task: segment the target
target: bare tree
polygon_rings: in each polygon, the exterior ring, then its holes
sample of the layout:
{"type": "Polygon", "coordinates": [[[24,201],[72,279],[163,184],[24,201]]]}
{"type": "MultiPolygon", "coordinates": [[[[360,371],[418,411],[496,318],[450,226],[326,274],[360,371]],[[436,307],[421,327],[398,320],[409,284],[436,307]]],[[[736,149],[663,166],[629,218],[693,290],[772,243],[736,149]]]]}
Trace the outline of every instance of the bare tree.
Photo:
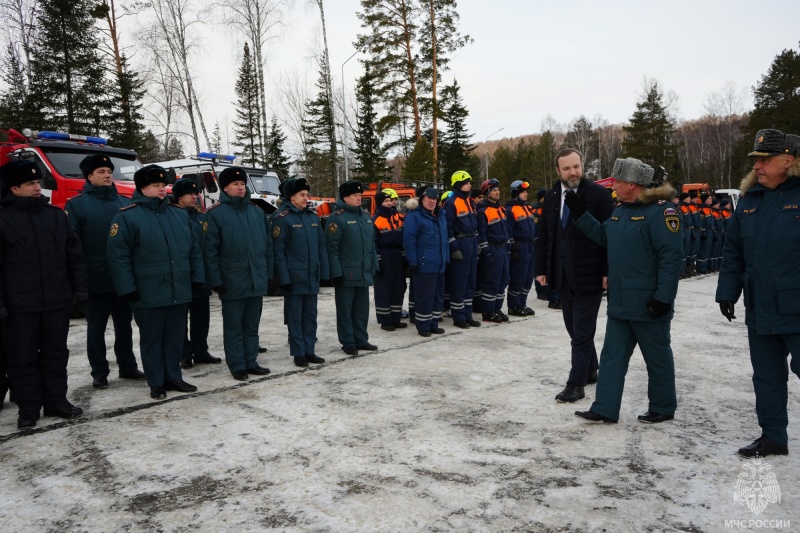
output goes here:
{"type": "Polygon", "coordinates": [[[278,98],[282,112],[283,122],[290,133],[289,138],[290,142],[295,145],[295,155],[305,155],[308,150],[308,144],[303,126],[308,119],[306,105],[310,97],[307,71],[300,72],[295,70],[287,73],[277,78],[275,85],[278,98]]]}
{"type": "Polygon", "coordinates": [[[32,43],[35,30],[35,24],[36,0],[3,0],[0,3],[0,13],[5,23],[4,25],[9,44],[10,43],[20,42],[24,59],[25,72],[29,80],[31,76],[31,67],[30,63],[32,43]]]}
{"type": "Polygon", "coordinates": [[[738,89],[735,83],[727,82],[721,91],[712,93],[707,98],[705,108],[715,127],[717,140],[716,145],[716,154],[721,172],[719,179],[721,184],[725,184],[730,189],[733,167],[732,157],[734,149],[740,137],[741,116],[743,112],[746,93],[745,89],[738,89]]]}
{"type": "Polygon", "coordinates": [[[146,35],[147,41],[160,55],[160,59],[177,82],[182,105],[188,116],[196,151],[200,152],[200,140],[197,130],[197,123],[199,123],[206,146],[211,144],[203,119],[189,65],[192,52],[196,46],[191,30],[194,25],[202,23],[198,13],[192,11],[191,0],[158,0],[150,3],[156,19],[156,25],[146,35]]]}
{"type": "Polygon", "coordinates": [[[266,160],[266,142],[268,126],[268,116],[266,103],[265,64],[265,48],[267,44],[274,36],[276,27],[282,24],[286,2],[282,0],[218,0],[217,6],[223,15],[223,20],[242,34],[247,42],[252,44],[254,63],[258,80],[259,120],[259,137],[258,142],[261,148],[262,160],[266,160]]]}

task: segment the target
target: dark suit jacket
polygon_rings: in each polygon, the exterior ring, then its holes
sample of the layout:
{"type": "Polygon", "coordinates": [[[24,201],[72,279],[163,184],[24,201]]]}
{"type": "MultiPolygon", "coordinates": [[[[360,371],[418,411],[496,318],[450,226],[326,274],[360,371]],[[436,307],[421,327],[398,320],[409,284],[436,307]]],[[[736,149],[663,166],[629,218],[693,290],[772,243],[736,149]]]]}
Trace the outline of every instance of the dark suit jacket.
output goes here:
{"type": "MultiPolygon", "coordinates": [[[[560,181],[544,196],[542,216],[539,223],[535,259],[536,263],[535,270],[536,275],[547,275],[548,285],[554,288],[566,287],[579,292],[602,292],[602,279],[607,273],[607,258],[605,249],[594,243],[578,229],[573,226],[571,214],[565,231],[561,231],[561,185],[560,181]]],[[[615,206],[609,190],[583,179],[576,192],[586,203],[587,212],[591,213],[598,221],[603,222],[609,218],[615,206]]]]}

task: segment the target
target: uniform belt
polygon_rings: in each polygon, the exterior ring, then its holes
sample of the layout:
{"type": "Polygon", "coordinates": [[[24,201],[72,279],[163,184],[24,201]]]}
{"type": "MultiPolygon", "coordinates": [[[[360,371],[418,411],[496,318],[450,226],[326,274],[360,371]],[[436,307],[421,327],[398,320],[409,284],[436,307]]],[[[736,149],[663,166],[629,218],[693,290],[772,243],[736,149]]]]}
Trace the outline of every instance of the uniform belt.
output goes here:
{"type": "Polygon", "coordinates": [[[474,233],[457,233],[459,234],[455,234],[455,238],[469,238],[476,237],[476,234],[474,233]]]}

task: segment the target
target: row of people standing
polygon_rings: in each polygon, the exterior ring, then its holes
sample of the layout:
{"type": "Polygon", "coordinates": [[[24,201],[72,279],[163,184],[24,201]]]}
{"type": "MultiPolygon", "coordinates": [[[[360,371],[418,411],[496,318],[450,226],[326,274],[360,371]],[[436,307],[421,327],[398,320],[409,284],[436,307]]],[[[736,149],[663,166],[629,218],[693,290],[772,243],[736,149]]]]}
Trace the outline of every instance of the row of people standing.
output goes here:
{"type": "Polygon", "coordinates": [[[672,201],[679,206],[683,224],[683,250],[684,258],[682,264],[681,279],[687,278],[695,275],[719,271],[725,234],[731,222],[732,212],[729,200],[716,198],[706,193],[697,194],[697,190],[682,193],[672,201]]]}

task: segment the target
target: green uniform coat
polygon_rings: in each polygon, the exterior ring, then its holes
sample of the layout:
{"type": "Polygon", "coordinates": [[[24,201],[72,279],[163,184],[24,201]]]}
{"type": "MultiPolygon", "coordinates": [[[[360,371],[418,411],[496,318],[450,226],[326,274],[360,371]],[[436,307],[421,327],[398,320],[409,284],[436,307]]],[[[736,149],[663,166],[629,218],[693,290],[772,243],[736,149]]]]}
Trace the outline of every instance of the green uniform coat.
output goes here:
{"type": "Polygon", "coordinates": [[[361,207],[354,207],[346,205],[342,200],[335,205],[335,210],[329,217],[326,224],[327,244],[331,277],[334,279],[340,277],[344,278],[341,286],[348,287],[365,287],[373,285],[374,275],[378,267],[377,253],[375,247],[374,226],[370,217],[361,207]]]}
{"type": "Polygon", "coordinates": [[[297,295],[318,294],[321,280],[330,278],[327,247],[323,228],[317,213],[309,209],[301,210],[286,200],[272,222],[272,232],[275,262],[274,271],[277,282],[280,286],[292,285],[290,294],[297,295]]]}

